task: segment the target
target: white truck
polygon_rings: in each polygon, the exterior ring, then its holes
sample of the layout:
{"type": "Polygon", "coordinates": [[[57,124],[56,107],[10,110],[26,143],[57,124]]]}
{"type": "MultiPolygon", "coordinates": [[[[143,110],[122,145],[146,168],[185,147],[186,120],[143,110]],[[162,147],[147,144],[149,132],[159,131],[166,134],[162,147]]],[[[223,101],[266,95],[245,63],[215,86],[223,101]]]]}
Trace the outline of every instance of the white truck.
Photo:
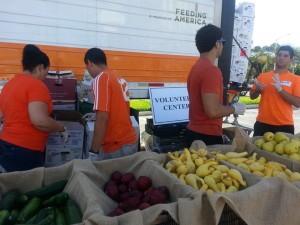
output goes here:
{"type": "Polygon", "coordinates": [[[205,25],[211,23],[224,28],[225,37],[230,41],[218,63],[228,84],[235,0],[87,0],[14,0],[6,1],[2,0],[0,10],[0,79],[5,80],[9,79],[15,74],[21,72],[21,53],[25,44],[36,44],[49,55],[51,63],[51,70],[61,71],[66,70],[72,70],[77,77],[78,81],[82,80],[85,70],[83,59],[87,48],[98,47],[106,52],[108,59],[108,66],[115,71],[128,82],[130,98],[148,98],[148,86],[185,86],[188,73],[192,65],[197,59],[199,54],[195,45],[195,37],[196,31],[205,25]]]}

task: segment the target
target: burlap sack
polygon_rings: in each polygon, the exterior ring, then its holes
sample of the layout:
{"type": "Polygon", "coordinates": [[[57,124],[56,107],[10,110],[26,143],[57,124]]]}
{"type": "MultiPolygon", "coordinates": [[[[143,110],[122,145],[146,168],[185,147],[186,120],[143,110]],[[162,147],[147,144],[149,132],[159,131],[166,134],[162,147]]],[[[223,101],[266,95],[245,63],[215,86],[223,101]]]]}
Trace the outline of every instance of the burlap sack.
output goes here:
{"type": "Polygon", "coordinates": [[[103,191],[104,184],[109,180],[110,176],[115,170],[119,170],[121,173],[132,172],[135,176],[137,178],[142,175],[148,176],[152,178],[153,186],[156,187],[164,185],[170,190],[170,204],[158,204],[141,211],[139,210],[132,211],[117,217],[119,224],[157,224],[163,222],[164,217],[160,216],[162,212],[167,211],[176,222],[178,222],[177,199],[183,197],[187,196],[194,191],[186,186],[182,185],[180,181],[167,171],[160,165],[166,163],[166,155],[162,155],[150,152],[138,152],[136,154],[119,159],[100,161],[94,162],[94,165],[97,171],[84,171],[85,175],[88,177],[89,181],[95,189],[93,192],[97,191],[97,195],[95,198],[100,208],[96,210],[99,212],[95,215],[88,217],[89,221],[98,221],[99,224],[105,224],[103,219],[110,218],[105,216],[115,208],[117,207],[117,203],[110,199],[103,191]]]}
{"type": "Polygon", "coordinates": [[[236,126],[232,127],[223,128],[223,134],[227,135],[232,141],[231,145],[234,147],[239,147],[243,148],[243,146],[245,146],[247,141],[251,140],[250,139],[249,135],[241,128],[239,127],[234,127],[236,126]]]}
{"type": "Polygon", "coordinates": [[[32,190],[39,188],[44,185],[48,185],[61,180],[69,180],[64,191],[68,193],[79,205],[84,215],[83,220],[89,216],[89,208],[93,208],[88,204],[89,199],[86,194],[85,190],[90,184],[80,177],[81,171],[83,171],[95,169],[93,165],[90,160],[74,160],[61,166],[50,168],[38,168],[26,171],[6,173],[0,175],[0,191],[1,195],[7,191],[11,189],[16,188],[25,193],[32,190]]]}
{"type": "Polygon", "coordinates": [[[274,178],[264,179],[255,185],[238,192],[231,194],[226,194],[220,193],[209,196],[208,199],[215,213],[215,219],[214,223],[202,223],[207,225],[212,224],[218,224],[222,214],[225,203],[227,203],[234,212],[249,225],[281,225],[285,224],[294,225],[299,224],[300,214],[294,211],[299,207],[300,195],[300,190],[290,183],[279,177],[272,177],[274,178]]]}

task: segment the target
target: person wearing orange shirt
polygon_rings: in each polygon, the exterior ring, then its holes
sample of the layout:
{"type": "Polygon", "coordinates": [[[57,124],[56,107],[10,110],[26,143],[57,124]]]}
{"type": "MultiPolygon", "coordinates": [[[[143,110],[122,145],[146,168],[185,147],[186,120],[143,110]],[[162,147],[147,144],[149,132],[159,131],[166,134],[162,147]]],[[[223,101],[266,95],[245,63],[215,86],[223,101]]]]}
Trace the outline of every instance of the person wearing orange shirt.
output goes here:
{"type": "Polygon", "coordinates": [[[49,116],[52,110],[52,100],[47,86],[42,82],[46,77],[49,69],[50,63],[48,56],[37,47],[33,45],[26,45],[23,50],[23,55],[22,59],[23,71],[5,84],[1,92],[0,99],[0,118],[3,122],[3,127],[0,139],[0,164],[7,172],[28,170],[38,167],[44,166],[44,153],[49,132],[62,132],[62,138],[66,141],[68,133],[66,128],[60,123],[54,120],[49,116]]]}
{"type": "Polygon", "coordinates": [[[245,104],[237,102],[229,106],[223,106],[223,82],[221,70],[216,66],[214,64],[216,59],[221,55],[225,41],[222,37],[222,30],[214,25],[210,24],[198,29],[195,40],[197,48],[200,54],[200,57],[190,70],[187,81],[187,86],[190,104],[189,107],[189,123],[187,127],[187,145],[190,146],[194,140],[202,140],[206,145],[219,144],[223,144],[222,133],[222,118],[231,114],[236,114],[243,115],[246,108],[245,104]]]}
{"type": "Polygon", "coordinates": [[[294,49],[287,45],[285,46],[281,46],[278,50],[276,56],[275,70],[265,73],[259,75],[250,91],[250,98],[255,99],[261,96],[258,111],[258,115],[254,127],[254,132],[253,136],[261,136],[266,132],[285,132],[294,134],[293,106],[300,107],[300,78],[287,70],[292,61],[294,56],[294,49]]]}
{"type": "Polygon", "coordinates": [[[84,59],[88,72],[94,79],[92,83],[92,88],[94,99],[94,105],[93,109],[95,113],[95,117],[94,134],[90,151],[90,158],[96,160],[102,160],[121,157],[137,152],[138,146],[137,138],[130,117],[129,93],[124,84],[114,71],[108,69],[105,54],[100,48],[91,48],[86,53],[84,59]]]}

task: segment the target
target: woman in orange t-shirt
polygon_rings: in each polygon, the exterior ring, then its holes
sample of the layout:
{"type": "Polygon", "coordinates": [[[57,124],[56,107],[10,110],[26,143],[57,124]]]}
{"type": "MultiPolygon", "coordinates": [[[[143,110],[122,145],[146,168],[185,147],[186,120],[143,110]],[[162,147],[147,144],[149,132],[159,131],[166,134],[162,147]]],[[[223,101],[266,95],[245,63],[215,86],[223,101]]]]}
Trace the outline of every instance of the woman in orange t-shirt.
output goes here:
{"type": "Polygon", "coordinates": [[[49,132],[61,132],[64,138],[67,134],[67,130],[62,124],[49,117],[52,110],[52,100],[47,86],[42,82],[46,77],[49,69],[50,63],[48,56],[34,45],[26,45],[23,50],[22,64],[23,68],[22,74],[18,74],[3,87],[0,97],[0,118],[3,122],[3,127],[0,139],[0,164],[7,172],[28,170],[34,168],[44,166],[44,152],[49,132]]]}

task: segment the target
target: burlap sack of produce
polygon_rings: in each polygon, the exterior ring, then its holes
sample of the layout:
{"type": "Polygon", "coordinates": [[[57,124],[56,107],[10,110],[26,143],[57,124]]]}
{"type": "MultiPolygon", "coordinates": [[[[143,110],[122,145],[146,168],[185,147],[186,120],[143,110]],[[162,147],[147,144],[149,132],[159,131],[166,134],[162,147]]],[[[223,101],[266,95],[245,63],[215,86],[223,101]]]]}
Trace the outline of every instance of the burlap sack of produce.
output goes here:
{"type": "Polygon", "coordinates": [[[26,171],[22,171],[0,174],[0,193],[2,194],[8,190],[14,188],[18,188],[22,192],[27,192],[40,187],[51,184],[60,180],[68,180],[76,171],[85,169],[85,168],[89,167],[93,168],[93,164],[88,160],[74,160],[58,167],[44,168],[42,167],[26,171]]]}
{"type": "Polygon", "coordinates": [[[54,183],[61,180],[69,180],[64,191],[68,193],[72,199],[76,201],[80,207],[83,214],[83,218],[87,218],[90,214],[86,213],[88,207],[87,200],[85,194],[85,187],[90,185],[87,182],[83,185],[78,185],[84,183],[79,179],[78,179],[80,171],[95,170],[94,166],[90,160],[74,160],[58,167],[46,168],[38,168],[26,171],[6,173],[0,175],[0,191],[1,195],[9,190],[14,188],[18,189],[23,193],[54,183]]]}
{"type": "MultiPolygon", "coordinates": [[[[273,161],[281,163],[285,165],[291,170],[295,172],[300,172],[300,162],[289,158],[284,157],[274,152],[270,152],[259,148],[253,144],[255,140],[256,140],[263,137],[261,136],[256,136],[252,138],[250,142],[248,141],[246,145],[245,150],[249,152],[249,153],[253,153],[256,152],[258,157],[264,157],[269,161],[273,161]]],[[[291,134],[285,133],[288,137],[292,138],[295,137],[295,136],[291,134]]]]}
{"type": "Polygon", "coordinates": [[[103,220],[111,217],[105,216],[117,207],[118,203],[109,198],[103,191],[104,185],[110,178],[111,174],[116,170],[120,171],[121,173],[132,172],[136,179],[142,175],[151,177],[152,181],[152,186],[156,187],[164,185],[170,190],[170,203],[166,204],[161,204],[155,205],[141,211],[137,210],[126,213],[113,219],[118,218],[118,224],[135,224],[139,225],[144,224],[156,224],[164,222],[164,216],[160,216],[162,212],[167,211],[173,219],[174,221],[178,222],[177,199],[182,197],[186,197],[192,190],[186,186],[182,186],[180,181],[163,168],[160,164],[165,163],[167,156],[149,152],[139,152],[133,155],[118,159],[107,160],[94,162],[94,165],[97,171],[85,171],[84,173],[91,184],[90,187],[94,189],[89,191],[94,193],[93,201],[96,201],[98,206],[94,215],[88,218],[89,221],[93,220],[98,222],[98,224],[105,224],[103,220]]]}
{"type": "MultiPolygon", "coordinates": [[[[195,192],[190,195],[190,198],[178,199],[179,217],[180,224],[189,224],[194,225],[203,224],[207,225],[212,224],[217,224],[216,222],[218,218],[216,216],[218,212],[210,202],[206,192],[201,190],[195,192]],[[194,215],[192,216],[185,216],[187,215],[194,215]]],[[[229,167],[235,169],[239,170],[247,184],[247,188],[257,184],[262,179],[257,176],[250,173],[240,168],[238,168],[232,164],[223,161],[219,163],[229,167]]],[[[218,149],[226,152],[227,150],[233,147],[229,145],[218,145],[218,149]]],[[[201,145],[203,148],[203,144],[199,141],[192,143],[197,146],[201,145]]],[[[215,145],[211,146],[207,146],[207,150],[210,151],[210,149],[216,147],[215,145]]],[[[210,155],[207,156],[210,157],[210,155]]],[[[243,188],[240,189],[243,190],[243,188]]]]}
{"type": "MultiPolygon", "coordinates": [[[[241,191],[231,194],[215,194],[208,197],[210,203],[215,213],[215,220],[213,224],[219,224],[225,203],[229,205],[234,212],[249,225],[282,225],[284,224],[293,225],[299,224],[300,214],[294,210],[299,208],[300,196],[300,190],[290,183],[279,177],[272,177],[274,178],[264,179],[258,183],[241,191]]],[[[202,223],[208,225],[208,223],[202,223]]],[[[231,224],[230,222],[225,224],[231,224]]]]}

